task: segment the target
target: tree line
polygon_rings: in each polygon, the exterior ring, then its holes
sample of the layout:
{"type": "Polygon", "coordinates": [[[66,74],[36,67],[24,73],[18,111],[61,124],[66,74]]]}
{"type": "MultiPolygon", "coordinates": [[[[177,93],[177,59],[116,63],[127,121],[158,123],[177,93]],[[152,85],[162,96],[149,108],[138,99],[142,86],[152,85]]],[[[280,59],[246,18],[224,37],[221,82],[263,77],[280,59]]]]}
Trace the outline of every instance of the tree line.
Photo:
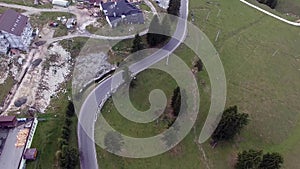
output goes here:
{"type": "Polygon", "coordinates": [[[276,0],[256,0],[260,3],[262,3],[268,5],[270,8],[274,9],[277,5],[278,1],[276,0]]]}
{"type": "Polygon", "coordinates": [[[72,118],[75,114],[75,110],[73,102],[69,101],[67,109],[65,113],[65,118],[64,125],[61,130],[61,136],[58,140],[59,149],[56,154],[56,156],[59,162],[60,168],[65,169],[74,169],[75,167],[78,163],[79,159],[79,155],[77,147],[71,146],[69,144],[70,139],[70,135],[72,130],[71,126],[72,122],[72,118]]]}

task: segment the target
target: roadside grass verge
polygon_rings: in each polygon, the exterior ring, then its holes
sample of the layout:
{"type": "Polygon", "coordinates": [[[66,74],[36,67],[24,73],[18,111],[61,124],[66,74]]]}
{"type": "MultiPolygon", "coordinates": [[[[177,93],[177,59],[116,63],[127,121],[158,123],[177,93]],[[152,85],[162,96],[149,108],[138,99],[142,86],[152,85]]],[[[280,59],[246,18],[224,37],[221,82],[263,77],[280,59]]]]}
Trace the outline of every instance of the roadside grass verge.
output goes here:
{"type": "Polygon", "coordinates": [[[297,15],[299,18],[300,16],[300,0],[278,0],[278,4],[276,8],[279,11],[283,13],[289,13],[297,15]]]}
{"type": "MultiPolygon", "coordinates": [[[[0,14],[4,13],[4,12],[9,9],[11,8],[4,7],[0,7],[0,14]]],[[[25,12],[24,10],[20,9],[13,8],[14,11],[15,9],[15,11],[20,13],[25,12]]]]}
{"type": "MultiPolygon", "coordinates": [[[[274,9],[272,9],[268,6],[264,4],[257,2],[257,0],[246,0],[249,2],[261,8],[285,19],[292,21],[297,21],[295,20],[299,19],[299,15],[297,13],[299,12],[300,8],[300,6],[296,5],[293,6],[291,2],[292,1],[300,1],[298,0],[288,0],[289,2],[290,3],[286,2],[282,3],[281,1],[278,1],[278,4],[276,8],[274,9]],[[298,15],[298,17],[291,15],[287,15],[288,12],[283,12],[285,11],[289,11],[289,13],[294,13],[292,14],[298,15]],[[287,7],[287,4],[292,5],[289,7],[287,7]]],[[[297,3],[295,2],[294,2],[295,4],[297,3]]],[[[245,4],[244,4],[244,5],[248,6],[245,4]]]]}
{"type": "Polygon", "coordinates": [[[149,6],[148,6],[143,2],[139,4],[140,9],[142,10],[149,11],[150,13],[151,9],[149,6]]]}

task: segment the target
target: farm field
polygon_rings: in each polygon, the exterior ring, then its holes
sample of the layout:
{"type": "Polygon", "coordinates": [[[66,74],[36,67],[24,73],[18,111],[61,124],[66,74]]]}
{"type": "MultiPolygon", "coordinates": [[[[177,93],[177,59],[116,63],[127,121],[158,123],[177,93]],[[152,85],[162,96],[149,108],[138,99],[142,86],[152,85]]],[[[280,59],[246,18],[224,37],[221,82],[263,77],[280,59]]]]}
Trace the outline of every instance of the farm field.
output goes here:
{"type": "MultiPolygon", "coordinates": [[[[208,141],[200,146],[193,141],[198,137],[209,107],[209,94],[210,88],[208,78],[204,71],[197,76],[200,86],[201,100],[199,118],[194,130],[175,149],[156,157],[145,159],[130,159],[118,157],[106,152],[98,147],[98,162],[102,168],[155,168],[159,167],[165,169],[172,168],[200,168],[229,169],[233,167],[237,153],[243,150],[251,149],[262,149],[266,152],[273,151],[281,153],[285,159],[284,168],[289,169],[300,168],[297,157],[300,152],[300,111],[300,85],[300,47],[300,29],[286,24],[263,14],[237,1],[215,1],[208,3],[202,0],[190,0],[190,10],[194,15],[195,23],[211,40],[220,54],[225,70],[227,81],[227,106],[237,105],[240,111],[250,114],[250,124],[244,129],[240,135],[230,142],[220,144],[213,150],[208,141]],[[216,35],[220,30],[220,35],[216,42],[216,35]],[[203,152],[207,158],[203,159],[203,152]]],[[[140,74],[140,79],[143,83],[143,91],[153,88],[154,84],[166,89],[166,95],[170,94],[169,87],[175,87],[172,83],[165,83],[155,79],[163,76],[167,79],[164,74],[150,73],[146,71],[140,74]]],[[[113,127],[125,133],[126,127],[131,125],[124,122],[111,103],[107,101],[102,112],[113,127]]],[[[193,53],[182,45],[175,53],[190,65],[194,57],[193,53]]],[[[146,104],[135,104],[139,102],[146,103],[147,99],[140,98],[148,98],[146,92],[133,92],[131,99],[134,105],[147,106],[146,104]]],[[[135,132],[142,128],[131,127],[127,134],[135,132]]]]}

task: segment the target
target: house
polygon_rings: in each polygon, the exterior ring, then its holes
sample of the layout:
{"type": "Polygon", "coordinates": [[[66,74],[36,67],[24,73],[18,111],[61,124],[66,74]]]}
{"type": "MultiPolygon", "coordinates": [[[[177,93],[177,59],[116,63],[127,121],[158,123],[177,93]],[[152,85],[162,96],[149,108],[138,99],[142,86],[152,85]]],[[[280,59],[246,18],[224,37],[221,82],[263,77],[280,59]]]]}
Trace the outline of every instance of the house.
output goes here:
{"type": "Polygon", "coordinates": [[[126,0],[117,0],[119,1],[102,3],[100,5],[100,10],[105,14],[107,22],[111,27],[115,27],[122,23],[127,24],[144,24],[145,21],[144,18],[143,12],[134,5],[130,3],[126,0]]]}
{"type": "Polygon", "coordinates": [[[68,7],[70,4],[70,2],[66,0],[52,0],[52,4],[58,6],[64,7],[68,7]]]}
{"type": "Polygon", "coordinates": [[[28,51],[32,40],[32,34],[33,30],[30,23],[29,22],[29,18],[13,10],[10,9],[6,11],[0,16],[0,43],[2,51],[2,52],[6,50],[7,49],[7,44],[9,44],[9,48],[12,48],[18,49],[24,51],[28,51]]]}
{"type": "Polygon", "coordinates": [[[90,4],[91,5],[95,6],[96,7],[100,7],[100,5],[102,1],[103,0],[85,0],[85,2],[90,4]]]}
{"type": "Polygon", "coordinates": [[[0,127],[3,128],[12,128],[17,126],[17,120],[16,116],[0,116],[0,127]]]}
{"type": "Polygon", "coordinates": [[[71,29],[75,27],[74,26],[77,24],[77,20],[74,18],[69,18],[66,23],[66,25],[67,29],[71,29]]]}
{"type": "MultiPolygon", "coordinates": [[[[120,1],[118,0],[85,0],[82,2],[85,2],[96,7],[100,7],[101,3],[114,2],[120,1]]],[[[133,3],[138,3],[142,1],[140,0],[128,0],[128,2],[133,3]]]]}
{"type": "Polygon", "coordinates": [[[9,50],[9,44],[7,40],[4,35],[0,33],[0,54],[7,54],[9,50]]]}
{"type": "Polygon", "coordinates": [[[23,157],[25,158],[23,159],[30,160],[36,160],[37,154],[37,149],[35,148],[28,149],[30,148],[26,149],[26,150],[23,157]]]}

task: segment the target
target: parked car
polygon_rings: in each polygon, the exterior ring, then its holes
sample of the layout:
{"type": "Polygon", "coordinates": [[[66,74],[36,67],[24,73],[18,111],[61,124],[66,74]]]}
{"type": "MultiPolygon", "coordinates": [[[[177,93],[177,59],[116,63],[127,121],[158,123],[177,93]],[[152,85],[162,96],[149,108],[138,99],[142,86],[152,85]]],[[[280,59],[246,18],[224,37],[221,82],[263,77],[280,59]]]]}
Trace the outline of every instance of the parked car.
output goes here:
{"type": "Polygon", "coordinates": [[[60,25],[56,22],[51,22],[50,21],[49,26],[54,27],[58,27],[60,25]]]}

